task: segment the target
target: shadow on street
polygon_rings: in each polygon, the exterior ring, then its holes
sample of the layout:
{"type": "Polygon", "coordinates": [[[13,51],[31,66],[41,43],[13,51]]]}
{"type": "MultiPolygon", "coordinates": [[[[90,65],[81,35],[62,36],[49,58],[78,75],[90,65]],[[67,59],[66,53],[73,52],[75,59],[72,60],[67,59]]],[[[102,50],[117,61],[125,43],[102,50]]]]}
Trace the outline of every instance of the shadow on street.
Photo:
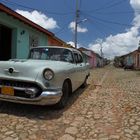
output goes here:
{"type": "Polygon", "coordinates": [[[53,106],[42,106],[30,105],[14,103],[6,102],[1,102],[0,109],[0,114],[4,113],[10,115],[18,116],[21,117],[25,117],[30,119],[41,120],[50,120],[59,118],[63,115],[63,111],[64,112],[70,108],[71,106],[78,98],[86,89],[89,85],[88,85],[84,88],[80,88],[73,93],[72,94],[69,99],[68,105],[63,109],[55,109],[55,107],[53,106]]]}

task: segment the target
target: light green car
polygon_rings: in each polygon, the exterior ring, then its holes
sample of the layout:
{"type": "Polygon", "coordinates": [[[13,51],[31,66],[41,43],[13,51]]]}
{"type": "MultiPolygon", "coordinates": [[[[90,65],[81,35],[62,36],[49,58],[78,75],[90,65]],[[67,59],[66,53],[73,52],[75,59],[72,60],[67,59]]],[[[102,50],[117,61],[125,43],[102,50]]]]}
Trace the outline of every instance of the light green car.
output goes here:
{"type": "Polygon", "coordinates": [[[30,104],[41,105],[52,105],[56,104],[57,108],[63,108],[67,104],[68,100],[70,94],[82,85],[85,86],[87,79],[89,75],[89,64],[84,61],[81,52],[76,49],[72,48],[67,48],[56,46],[41,46],[30,49],[29,59],[12,59],[8,61],[0,61],[0,100],[18,103],[30,104]]]}

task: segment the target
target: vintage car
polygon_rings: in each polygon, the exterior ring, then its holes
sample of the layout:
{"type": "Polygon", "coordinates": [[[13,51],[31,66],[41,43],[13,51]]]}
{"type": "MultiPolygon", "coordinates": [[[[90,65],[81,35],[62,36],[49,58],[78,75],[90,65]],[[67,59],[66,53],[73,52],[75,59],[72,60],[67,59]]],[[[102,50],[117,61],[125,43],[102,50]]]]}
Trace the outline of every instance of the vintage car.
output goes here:
{"type": "Polygon", "coordinates": [[[11,102],[28,104],[43,105],[51,105],[55,104],[59,108],[63,108],[67,104],[69,95],[79,87],[82,85],[85,86],[89,73],[88,64],[84,61],[81,52],[76,49],[72,48],[67,48],[56,46],[41,46],[39,47],[35,47],[30,50],[29,57],[28,59],[12,59],[8,61],[0,61],[0,101],[6,101],[11,102]]]}

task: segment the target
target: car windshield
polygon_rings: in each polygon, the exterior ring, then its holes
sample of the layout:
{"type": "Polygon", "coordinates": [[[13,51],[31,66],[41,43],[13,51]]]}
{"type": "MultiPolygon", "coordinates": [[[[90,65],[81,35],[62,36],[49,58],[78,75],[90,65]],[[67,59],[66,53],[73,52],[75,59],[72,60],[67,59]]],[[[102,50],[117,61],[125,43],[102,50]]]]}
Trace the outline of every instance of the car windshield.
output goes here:
{"type": "Polygon", "coordinates": [[[33,48],[35,49],[31,49],[29,57],[29,59],[45,60],[49,60],[60,61],[70,62],[73,63],[73,59],[72,52],[70,50],[62,48],[33,48]]]}

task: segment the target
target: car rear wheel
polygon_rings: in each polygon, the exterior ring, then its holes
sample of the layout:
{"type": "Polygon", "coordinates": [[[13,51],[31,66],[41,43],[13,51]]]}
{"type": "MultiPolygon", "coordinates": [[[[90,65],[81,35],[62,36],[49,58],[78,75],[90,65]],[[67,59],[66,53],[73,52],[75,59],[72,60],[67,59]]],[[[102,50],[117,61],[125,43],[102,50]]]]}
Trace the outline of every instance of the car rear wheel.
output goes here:
{"type": "Polygon", "coordinates": [[[62,93],[63,93],[61,98],[59,102],[55,105],[56,107],[56,108],[60,109],[65,107],[67,105],[69,97],[69,91],[70,91],[69,87],[69,83],[66,81],[65,81],[62,88],[62,93]]]}
{"type": "Polygon", "coordinates": [[[82,83],[81,88],[85,88],[87,85],[87,78],[88,80],[87,75],[86,77],[83,84],[82,83]]]}

